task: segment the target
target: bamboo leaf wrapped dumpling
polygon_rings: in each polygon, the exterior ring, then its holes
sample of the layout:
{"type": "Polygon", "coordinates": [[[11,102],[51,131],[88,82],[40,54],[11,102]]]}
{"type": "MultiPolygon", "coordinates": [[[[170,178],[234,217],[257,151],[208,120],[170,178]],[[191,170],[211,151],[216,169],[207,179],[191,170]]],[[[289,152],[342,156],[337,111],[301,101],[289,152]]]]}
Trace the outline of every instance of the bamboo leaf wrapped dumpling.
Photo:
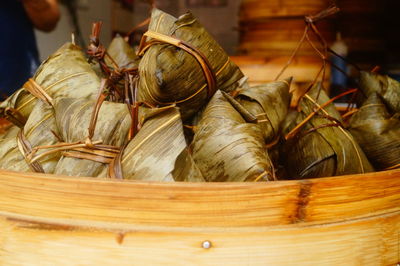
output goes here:
{"type": "Polygon", "coordinates": [[[239,68],[232,62],[224,51],[191,13],[187,13],[179,17],[178,19],[157,9],[153,9],[149,29],[145,36],[149,35],[151,39],[148,45],[142,47],[141,52],[142,56],[139,66],[139,100],[144,101],[156,106],[175,104],[180,107],[183,121],[195,114],[215,92],[216,88],[226,91],[232,90],[243,76],[239,68]]]}
{"type": "MultiPolygon", "coordinates": [[[[60,153],[53,153],[46,156],[36,162],[31,163],[29,156],[31,151],[36,147],[56,144],[58,141],[57,137],[58,131],[54,115],[54,111],[52,107],[42,101],[38,101],[24,127],[25,128],[20,129],[16,137],[8,138],[0,141],[0,168],[9,170],[25,172],[36,172],[53,173],[58,161],[60,157],[60,153]]],[[[47,150],[41,150],[38,154],[45,152],[47,150]]]]}
{"type": "Polygon", "coordinates": [[[272,164],[266,151],[262,132],[259,126],[255,124],[246,123],[243,118],[225,98],[220,91],[217,91],[207,106],[197,127],[192,145],[193,147],[193,158],[203,175],[207,181],[244,181],[273,180],[275,176],[272,164]]]}
{"type": "MultiPolygon", "coordinates": [[[[263,132],[264,138],[266,143],[271,143],[280,135],[281,125],[285,118],[289,109],[290,101],[291,97],[289,91],[291,78],[285,80],[272,82],[251,87],[243,88],[238,89],[238,92],[234,99],[257,120],[251,122],[254,122],[260,126],[263,132]]],[[[234,104],[233,105],[239,112],[243,112],[238,105],[234,104]]]]}
{"type": "Polygon", "coordinates": [[[341,124],[342,119],[332,103],[322,109],[322,105],[328,102],[329,98],[323,90],[320,90],[320,84],[314,86],[308,93],[303,96],[300,102],[301,111],[294,117],[292,117],[292,123],[286,122],[287,127],[282,132],[286,134],[294,128],[317,109],[318,111],[312,118],[308,120],[296,135],[285,142],[282,152],[282,160],[291,178],[312,178],[330,176],[371,172],[373,168],[367,159],[365,155],[353,137],[341,124]]]}
{"type": "MultiPolygon", "coordinates": [[[[89,143],[78,149],[67,150],[62,153],[62,157],[56,167],[55,174],[74,176],[89,176],[93,177],[99,175],[103,169],[105,169],[113,157],[126,142],[131,123],[131,118],[127,106],[124,104],[109,102],[106,101],[101,104],[93,133],[89,143]]],[[[79,142],[83,144],[87,143],[89,134],[90,134],[88,129],[91,125],[92,115],[96,104],[96,100],[84,98],[82,99],[64,98],[57,101],[55,105],[56,121],[60,131],[60,135],[65,143],[75,143],[79,142]]]]}
{"type": "Polygon", "coordinates": [[[110,165],[111,172],[110,176],[120,178],[135,180],[150,181],[161,181],[165,182],[182,181],[200,182],[204,180],[200,172],[194,162],[188,150],[183,132],[183,128],[180,113],[178,109],[174,107],[166,107],[162,108],[140,108],[140,114],[139,115],[142,125],[140,130],[137,134],[126,146],[121,155],[120,162],[114,166],[110,165]]]}
{"type": "Polygon", "coordinates": [[[37,97],[42,97],[42,100],[51,101],[61,98],[68,97],[75,98],[91,96],[95,96],[100,84],[100,80],[87,61],[84,54],[79,47],[71,43],[66,43],[41,64],[32,79],[28,81],[25,85],[0,104],[0,116],[4,116],[19,127],[23,127],[29,115],[37,102],[37,97]],[[36,97],[30,93],[36,91],[36,97]],[[46,95],[44,95],[40,92],[42,89],[46,95]],[[47,96],[51,96],[50,100],[47,96]]]}
{"type": "Polygon", "coordinates": [[[376,169],[380,170],[396,168],[400,167],[400,120],[398,116],[399,115],[391,116],[380,96],[376,93],[371,93],[369,97],[360,108],[352,117],[350,121],[349,130],[352,134],[376,169]]]}
{"type": "Polygon", "coordinates": [[[359,86],[363,93],[361,96],[365,100],[374,92],[378,93],[382,97],[389,109],[393,113],[400,113],[400,83],[397,81],[386,75],[382,75],[375,73],[371,72],[361,71],[360,73],[359,86]]]}
{"type": "MultiPolygon", "coordinates": [[[[281,148],[280,154],[282,163],[284,166],[289,178],[299,179],[304,178],[311,178],[329,176],[334,176],[336,172],[336,165],[335,152],[321,134],[315,131],[312,131],[314,125],[310,122],[305,125],[299,135],[286,141],[281,148]]],[[[305,119],[305,115],[301,113],[297,113],[295,116],[294,114],[289,118],[292,119],[289,123],[290,127],[284,128],[283,133],[285,134],[305,119]]],[[[316,122],[330,124],[330,121],[321,118],[316,122]]]]}

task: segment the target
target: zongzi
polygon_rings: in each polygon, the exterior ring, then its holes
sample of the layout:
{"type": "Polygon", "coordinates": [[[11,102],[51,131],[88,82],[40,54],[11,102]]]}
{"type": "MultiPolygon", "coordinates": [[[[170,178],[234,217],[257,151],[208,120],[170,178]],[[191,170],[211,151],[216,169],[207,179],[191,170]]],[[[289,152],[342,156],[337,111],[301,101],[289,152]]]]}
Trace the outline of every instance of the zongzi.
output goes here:
{"type": "MultiPolygon", "coordinates": [[[[0,168],[9,170],[25,172],[36,172],[53,173],[60,156],[58,152],[43,156],[39,161],[32,162],[30,157],[32,150],[36,147],[41,146],[52,145],[58,142],[58,129],[55,121],[53,108],[44,102],[38,101],[25,125],[22,129],[18,129],[18,133],[16,137],[8,138],[1,141],[0,154],[0,168]]],[[[37,154],[40,155],[47,150],[42,150],[37,154]]]]}
{"type": "Polygon", "coordinates": [[[61,154],[63,155],[56,167],[55,174],[74,176],[97,176],[107,165],[119,150],[127,141],[127,137],[131,123],[131,118],[127,106],[123,104],[105,101],[100,105],[94,128],[90,129],[93,121],[93,112],[95,112],[97,101],[85,98],[81,99],[67,98],[59,99],[55,104],[56,121],[60,132],[60,136],[66,144],[71,144],[78,143],[79,149],[67,149],[61,154]],[[90,137],[90,131],[94,133],[90,137]]]}
{"type": "Polygon", "coordinates": [[[250,112],[251,116],[255,117],[256,121],[246,121],[249,122],[255,122],[261,127],[264,137],[266,143],[270,143],[276,140],[280,134],[281,124],[285,118],[289,109],[290,99],[289,87],[290,85],[291,79],[277,81],[246,88],[239,88],[237,93],[234,99],[241,105],[235,104],[232,105],[243,115],[244,110],[250,112]]]}
{"type": "Polygon", "coordinates": [[[200,182],[204,180],[199,170],[193,161],[187,147],[184,135],[180,113],[178,109],[174,107],[154,108],[143,108],[140,109],[141,129],[133,139],[126,146],[117,164],[110,165],[111,177],[121,178],[134,180],[157,181],[183,181],[200,182]]]}
{"type": "Polygon", "coordinates": [[[288,139],[284,145],[281,153],[283,162],[287,171],[291,178],[311,178],[351,174],[364,173],[374,171],[362,150],[349,132],[343,128],[340,115],[337,111],[332,103],[322,109],[323,104],[330,100],[319,84],[312,87],[310,91],[303,96],[300,102],[301,111],[297,115],[291,116],[291,121],[285,123],[286,127],[282,132],[286,134],[302,122],[308,117],[307,121],[294,136],[288,139]],[[310,118],[310,113],[315,115],[310,118]]]}
{"type": "Polygon", "coordinates": [[[273,167],[269,157],[266,151],[262,132],[259,126],[255,124],[246,123],[244,119],[226,99],[220,91],[217,91],[207,106],[197,127],[192,145],[193,145],[193,158],[203,175],[207,181],[266,181],[275,179],[273,167]]]}
{"type": "Polygon", "coordinates": [[[99,79],[86,60],[85,56],[79,47],[70,43],[66,43],[46,60],[41,65],[36,72],[33,78],[28,81],[25,85],[0,104],[0,116],[5,117],[19,127],[23,127],[29,115],[37,102],[37,98],[50,102],[60,98],[68,97],[75,98],[81,97],[94,96],[98,90],[100,83],[99,79]]]}
{"type": "Polygon", "coordinates": [[[376,93],[371,93],[369,97],[360,108],[352,117],[350,121],[349,130],[361,147],[371,162],[377,170],[382,170],[396,168],[400,167],[400,121],[398,114],[394,116],[390,115],[385,105],[380,96],[376,93]]]}
{"type": "Polygon", "coordinates": [[[365,100],[374,92],[378,93],[382,97],[389,109],[393,113],[400,113],[400,83],[397,81],[386,75],[382,75],[372,72],[361,71],[360,74],[359,85],[362,92],[361,97],[365,100]]]}
{"type": "Polygon", "coordinates": [[[181,110],[183,121],[195,114],[212,96],[217,88],[226,91],[232,90],[236,83],[243,75],[237,66],[232,62],[224,51],[191,13],[186,13],[177,19],[172,16],[157,9],[153,9],[149,29],[144,38],[152,37],[147,44],[144,40],[139,52],[143,56],[139,65],[139,100],[157,106],[176,104],[181,110]]]}

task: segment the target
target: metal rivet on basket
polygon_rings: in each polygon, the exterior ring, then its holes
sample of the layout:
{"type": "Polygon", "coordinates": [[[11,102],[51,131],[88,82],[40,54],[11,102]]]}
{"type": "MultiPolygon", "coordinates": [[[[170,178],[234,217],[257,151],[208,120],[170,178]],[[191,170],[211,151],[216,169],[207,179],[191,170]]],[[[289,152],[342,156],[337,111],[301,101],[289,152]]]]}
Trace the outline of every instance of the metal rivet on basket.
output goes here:
{"type": "Polygon", "coordinates": [[[202,243],[202,247],[205,249],[207,249],[211,248],[211,244],[212,245],[210,241],[207,240],[202,243]]]}

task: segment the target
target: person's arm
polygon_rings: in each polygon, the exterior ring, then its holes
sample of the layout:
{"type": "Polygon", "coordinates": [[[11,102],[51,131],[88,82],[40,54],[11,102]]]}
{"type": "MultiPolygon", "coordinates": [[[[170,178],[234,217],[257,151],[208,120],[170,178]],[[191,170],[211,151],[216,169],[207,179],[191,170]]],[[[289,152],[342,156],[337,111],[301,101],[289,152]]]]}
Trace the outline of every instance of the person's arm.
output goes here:
{"type": "Polygon", "coordinates": [[[22,0],[22,2],[26,12],[32,23],[36,28],[42,31],[49,32],[55,28],[60,17],[60,12],[57,0],[22,0]]]}

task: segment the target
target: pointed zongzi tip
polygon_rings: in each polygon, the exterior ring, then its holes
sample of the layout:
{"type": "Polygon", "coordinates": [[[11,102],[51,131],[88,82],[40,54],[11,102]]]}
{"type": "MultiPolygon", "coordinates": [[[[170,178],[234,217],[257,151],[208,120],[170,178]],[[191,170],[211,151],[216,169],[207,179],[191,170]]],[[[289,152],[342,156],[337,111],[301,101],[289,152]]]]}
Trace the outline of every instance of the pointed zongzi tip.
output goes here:
{"type": "Polygon", "coordinates": [[[291,83],[293,79],[292,75],[291,77],[289,77],[283,80],[286,82],[287,82],[287,83],[290,88],[291,83]]]}
{"type": "Polygon", "coordinates": [[[365,78],[363,79],[369,78],[375,75],[377,75],[377,74],[372,72],[361,70],[360,73],[360,78],[365,78]]]}
{"type": "Polygon", "coordinates": [[[360,71],[360,80],[361,82],[365,82],[370,83],[370,82],[375,83],[373,82],[378,82],[378,80],[387,80],[385,79],[389,77],[387,75],[383,75],[375,72],[367,71],[360,71]]]}
{"type": "Polygon", "coordinates": [[[159,9],[155,7],[153,9],[152,7],[151,14],[151,20],[153,20],[157,21],[162,17],[169,17],[175,20],[176,20],[176,17],[175,17],[170,14],[159,9]]]}
{"type": "Polygon", "coordinates": [[[221,92],[222,94],[225,98],[230,98],[231,96],[227,93],[223,91],[220,90],[220,94],[221,92]]]}
{"type": "Polygon", "coordinates": [[[112,40],[108,48],[109,49],[111,48],[109,47],[118,46],[122,46],[120,45],[124,46],[126,42],[127,45],[127,43],[121,35],[117,34],[116,34],[114,38],[112,40]]]}
{"type": "Polygon", "coordinates": [[[317,82],[311,86],[305,94],[316,100],[317,95],[319,99],[323,98],[328,97],[324,89],[323,90],[322,82],[317,82]]]}
{"type": "Polygon", "coordinates": [[[54,55],[60,54],[68,50],[79,50],[79,51],[83,49],[79,46],[70,42],[67,42],[64,44],[56,50],[53,54],[54,55]]]}
{"type": "Polygon", "coordinates": [[[383,100],[379,94],[373,91],[368,98],[358,110],[351,118],[349,123],[351,127],[356,127],[359,123],[363,124],[365,121],[370,120],[379,119],[377,120],[387,119],[391,117],[391,116],[383,100]]]}
{"type": "Polygon", "coordinates": [[[360,71],[359,81],[360,89],[367,93],[368,94],[373,91],[378,91],[379,93],[380,89],[379,88],[385,87],[387,86],[390,79],[387,75],[382,75],[374,72],[364,71],[360,71]]]}
{"type": "Polygon", "coordinates": [[[308,93],[315,92],[313,91],[318,91],[322,89],[321,84],[322,86],[322,82],[318,81],[319,82],[316,82],[313,84],[312,85],[308,91],[308,93]]]}

